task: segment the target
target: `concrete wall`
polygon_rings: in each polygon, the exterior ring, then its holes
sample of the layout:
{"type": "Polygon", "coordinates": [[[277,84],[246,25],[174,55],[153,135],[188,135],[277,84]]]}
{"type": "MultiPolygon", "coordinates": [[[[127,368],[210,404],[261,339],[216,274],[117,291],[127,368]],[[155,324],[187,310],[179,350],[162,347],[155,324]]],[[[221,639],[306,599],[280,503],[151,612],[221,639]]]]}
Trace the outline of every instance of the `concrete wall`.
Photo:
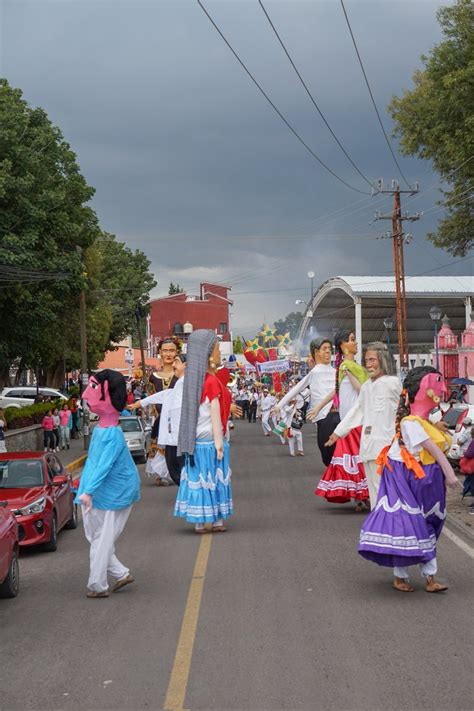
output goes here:
{"type": "Polygon", "coordinates": [[[42,427],[40,424],[16,430],[5,430],[5,439],[7,451],[43,451],[43,432],[42,427]]]}

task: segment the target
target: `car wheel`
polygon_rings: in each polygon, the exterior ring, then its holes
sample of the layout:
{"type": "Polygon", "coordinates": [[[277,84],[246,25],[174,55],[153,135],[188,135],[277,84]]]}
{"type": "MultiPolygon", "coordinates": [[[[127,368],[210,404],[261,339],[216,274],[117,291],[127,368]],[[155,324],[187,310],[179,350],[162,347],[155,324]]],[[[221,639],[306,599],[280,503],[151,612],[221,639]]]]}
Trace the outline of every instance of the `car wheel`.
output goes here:
{"type": "Polygon", "coordinates": [[[53,552],[57,550],[57,519],[56,514],[57,513],[53,512],[51,526],[51,530],[50,537],[49,541],[42,545],[45,552],[53,552]]]}
{"type": "Polygon", "coordinates": [[[12,557],[11,563],[7,577],[0,586],[0,598],[11,598],[16,597],[19,591],[19,586],[20,582],[18,556],[17,551],[14,551],[12,557]]]}
{"type": "Polygon", "coordinates": [[[74,504],[74,498],[72,501],[72,514],[70,519],[67,523],[66,522],[65,529],[72,530],[77,528],[78,524],[78,509],[77,505],[74,504]]]}
{"type": "Polygon", "coordinates": [[[143,453],[137,457],[137,463],[141,464],[145,464],[147,460],[147,455],[146,450],[143,450],[143,453]]]}

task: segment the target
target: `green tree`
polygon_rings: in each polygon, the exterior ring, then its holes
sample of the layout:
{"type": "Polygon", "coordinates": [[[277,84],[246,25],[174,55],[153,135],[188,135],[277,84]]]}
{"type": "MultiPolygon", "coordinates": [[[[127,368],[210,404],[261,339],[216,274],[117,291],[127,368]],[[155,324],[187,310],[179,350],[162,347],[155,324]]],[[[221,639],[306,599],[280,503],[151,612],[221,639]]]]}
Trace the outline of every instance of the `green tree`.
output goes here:
{"type": "Polygon", "coordinates": [[[0,382],[4,382],[11,364],[15,361],[22,367],[52,368],[58,362],[58,352],[64,361],[64,349],[60,348],[67,315],[77,308],[79,292],[84,284],[81,260],[77,247],[85,249],[92,244],[98,232],[97,216],[87,204],[94,192],[80,173],[74,154],[57,127],[53,126],[42,109],[30,107],[22,98],[21,90],[11,88],[5,79],[0,79],[0,259],[2,288],[0,292],[0,322],[3,328],[0,343],[0,382]],[[17,276],[6,284],[4,275],[14,270],[17,276]]]}
{"type": "Polygon", "coordinates": [[[240,337],[238,336],[233,342],[233,350],[234,354],[242,354],[243,352],[243,345],[240,337]]]}
{"type": "Polygon", "coordinates": [[[446,214],[440,221],[436,232],[428,235],[431,242],[456,256],[464,256],[474,244],[474,193],[473,189],[474,167],[474,46],[474,6],[471,0],[458,0],[455,4],[439,9],[437,15],[445,39],[433,48],[427,56],[422,56],[424,69],[413,74],[414,89],[405,91],[401,97],[393,97],[389,110],[396,124],[395,134],[401,137],[400,147],[404,153],[432,161],[434,169],[438,172],[449,189],[443,191],[446,214]]]}
{"type": "Polygon", "coordinates": [[[303,320],[303,312],[291,312],[283,319],[274,322],[274,326],[277,330],[277,334],[283,335],[289,332],[291,339],[296,338],[302,322],[303,320]]]}
{"type": "Polygon", "coordinates": [[[113,236],[100,230],[95,213],[87,204],[94,192],[80,173],[75,156],[57,128],[53,126],[43,110],[31,108],[23,99],[20,91],[11,88],[5,80],[0,80],[0,283],[0,323],[3,331],[0,340],[0,385],[7,381],[10,366],[39,369],[40,382],[55,385],[62,384],[64,371],[80,366],[79,296],[82,289],[86,290],[88,366],[94,368],[109,348],[136,329],[135,308],[146,308],[150,290],[155,286],[148,259],[138,250],[132,251],[113,236]]]}
{"type": "Polygon", "coordinates": [[[184,289],[178,284],[175,285],[172,281],[169,286],[168,295],[172,295],[182,293],[184,292],[184,289]]]}

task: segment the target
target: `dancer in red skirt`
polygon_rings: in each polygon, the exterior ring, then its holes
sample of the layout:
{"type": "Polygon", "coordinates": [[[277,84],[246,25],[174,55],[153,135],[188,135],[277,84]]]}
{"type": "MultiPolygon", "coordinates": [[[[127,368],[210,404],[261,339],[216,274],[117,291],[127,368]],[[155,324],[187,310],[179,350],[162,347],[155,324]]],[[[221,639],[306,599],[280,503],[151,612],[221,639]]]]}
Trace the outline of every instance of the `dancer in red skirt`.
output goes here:
{"type": "MultiPolygon", "coordinates": [[[[368,507],[368,491],[364,468],[359,455],[361,432],[361,426],[351,430],[347,436],[338,440],[332,459],[314,493],[333,503],[346,503],[353,499],[356,501],[356,511],[363,511],[363,503],[368,507]]],[[[336,375],[335,390],[332,395],[334,408],[339,410],[341,420],[357,401],[361,386],[369,378],[365,369],[354,360],[358,347],[354,332],[347,330],[340,330],[335,337],[336,359],[336,375]]],[[[314,418],[322,407],[329,401],[331,394],[309,413],[310,418],[314,418]]]]}

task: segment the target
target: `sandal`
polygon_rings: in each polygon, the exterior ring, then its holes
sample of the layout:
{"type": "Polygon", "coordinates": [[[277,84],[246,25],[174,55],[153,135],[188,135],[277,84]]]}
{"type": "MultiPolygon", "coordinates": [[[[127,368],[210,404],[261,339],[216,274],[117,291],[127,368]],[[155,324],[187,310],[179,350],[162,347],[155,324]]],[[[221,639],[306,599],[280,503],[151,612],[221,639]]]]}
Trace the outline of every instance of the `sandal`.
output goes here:
{"type": "Polygon", "coordinates": [[[212,526],[212,529],[211,529],[213,533],[219,533],[226,532],[227,530],[227,528],[223,525],[219,526],[212,526]]]}
{"type": "Polygon", "coordinates": [[[94,598],[92,599],[99,598],[108,598],[109,596],[109,591],[104,591],[100,592],[96,591],[89,591],[86,596],[88,598],[94,598]]]}
{"type": "Polygon", "coordinates": [[[395,590],[402,592],[413,592],[414,588],[409,584],[408,579],[401,578],[395,577],[393,581],[392,586],[395,590]]]}
{"type": "Polygon", "coordinates": [[[434,593],[443,592],[448,590],[448,586],[435,581],[434,576],[426,576],[426,584],[425,588],[426,592],[430,593],[434,593]]]}

